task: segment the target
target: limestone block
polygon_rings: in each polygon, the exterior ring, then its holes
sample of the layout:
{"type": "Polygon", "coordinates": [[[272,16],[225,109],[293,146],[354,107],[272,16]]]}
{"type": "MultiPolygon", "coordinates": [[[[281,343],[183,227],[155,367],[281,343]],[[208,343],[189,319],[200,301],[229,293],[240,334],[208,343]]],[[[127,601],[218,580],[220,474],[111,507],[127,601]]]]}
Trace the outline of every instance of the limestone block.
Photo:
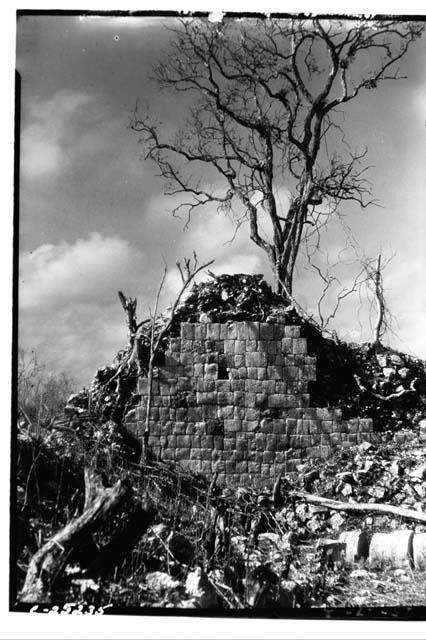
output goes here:
{"type": "Polygon", "coordinates": [[[284,419],[273,419],[273,433],[276,434],[285,434],[286,430],[286,420],[284,419]]]}
{"type": "Polygon", "coordinates": [[[216,391],[211,391],[207,392],[197,392],[196,395],[196,400],[197,404],[216,404],[217,402],[217,397],[218,395],[216,391]]]}
{"type": "Polygon", "coordinates": [[[235,469],[236,473],[240,474],[247,473],[248,471],[248,462],[246,461],[240,461],[235,463],[235,469]]]}
{"type": "Polygon", "coordinates": [[[277,381],[268,379],[262,381],[261,390],[263,393],[270,394],[274,394],[276,390],[276,382],[277,381]]]}
{"type": "Polygon", "coordinates": [[[295,338],[299,338],[300,336],[300,326],[286,325],[285,328],[285,337],[295,338]]]}
{"type": "Polygon", "coordinates": [[[219,436],[222,431],[223,433],[223,429],[221,423],[216,419],[207,419],[206,422],[206,431],[207,435],[215,436],[219,436]]]}
{"type": "Polygon", "coordinates": [[[282,353],[287,354],[291,354],[292,352],[292,338],[288,337],[284,337],[281,341],[281,347],[282,353]]]}
{"type": "Polygon", "coordinates": [[[235,449],[235,438],[228,437],[224,437],[223,444],[224,451],[230,451],[235,449]]]}
{"type": "Polygon", "coordinates": [[[277,394],[285,394],[289,393],[288,386],[289,386],[287,382],[278,381],[278,379],[275,383],[275,390],[277,394]]]}
{"type": "Polygon", "coordinates": [[[246,349],[245,353],[249,353],[256,352],[258,348],[258,341],[253,339],[248,339],[250,340],[246,340],[246,349]]]}
{"type": "Polygon", "coordinates": [[[252,379],[248,378],[245,382],[245,391],[249,393],[262,393],[264,389],[263,386],[262,382],[261,382],[256,379],[252,379]]]}
{"type": "Polygon", "coordinates": [[[198,363],[194,364],[194,377],[197,378],[202,378],[204,374],[204,365],[201,363],[198,363]]]}
{"type": "Polygon", "coordinates": [[[218,378],[218,364],[216,363],[212,363],[204,365],[204,373],[205,379],[212,379],[214,380],[218,378]]]}
{"type": "Polygon", "coordinates": [[[274,325],[272,324],[264,323],[260,323],[259,326],[259,337],[261,340],[270,341],[274,340],[274,325]]]}
{"type": "Polygon", "coordinates": [[[254,393],[246,393],[245,396],[245,403],[246,407],[249,407],[254,408],[256,401],[256,394],[254,393]]]}
{"type": "Polygon", "coordinates": [[[192,388],[192,382],[190,378],[188,377],[178,377],[177,380],[177,390],[180,391],[190,391],[192,388]]]}
{"type": "Polygon", "coordinates": [[[261,367],[267,365],[267,353],[260,351],[255,352],[251,352],[246,354],[246,366],[255,367],[261,367]]]}
{"type": "Polygon", "coordinates": [[[292,355],[285,355],[284,361],[284,365],[287,366],[296,366],[296,356],[291,354],[292,355]]]}
{"type": "Polygon", "coordinates": [[[380,566],[382,565],[396,567],[406,567],[412,565],[413,551],[413,531],[407,530],[400,530],[389,533],[377,533],[373,535],[370,543],[369,562],[370,566],[380,566]]]}
{"type": "Polygon", "coordinates": [[[309,434],[309,423],[310,421],[306,419],[298,419],[297,422],[297,427],[296,434],[299,435],[305,435],[309,434]]]}
{"type": "Polygon", "coordinates": [[[265,418],[260,421],[260,432],[268,434],[273,432],[273,422],[270,418],[265,418]]]}
{"type": "Polygon", "coordinates": [[[235,354],[242,355],[246,353],[246,341],[244,340],[236,340],[231,342],[233,342],[233,351],[235,354]]]}
{"type": "Polygon", "coordinates": [[[232,392],[220,391],[217,394],[217,401],[218,405],[224,406],[227,405],[233,405],[234,395],[232,392]]]}
{"type": "Polygon", "coordinates": [[[332,445],[340,445],[342,440],[341,434],[336,432],[330,434],[330,440],[332,445]]]}
{"type": "Polygon", "coordinates": [[[211,459],[211,452],[210,448],[200,448],[200,460],[207,461],[207,460],[210,461],[211,459]]]}
{"type": "Polygon", "coordinates": [[[295,366],[287,366],[287,365],[282,368],[282,378],[285,380],[297,380],[299,376],[299,368],[295,366]]]}
{"type": "Polygon", "coordinates": [[[256,396],[255,407],[263,409],[267,406],[267,398],[268,398],[267,394],[261,393],[256,393],[256,396]]]}
{"type": "Polygon", "coordinates": [[[138,393],[142,395],[144,395],[148,394],[148,382],[147,378],[141,377],[140,377],[138,381],[138,393]]]}
{"type": "MultiPolygon", "coordinates": [[[[234,367],[238,369],[246,366],[246,356],[242,354],[235,354],[233,363],[234,367]]],[[[249,372],[248,375],[250,375],[249,372]]]]}
{"type": "Polygon", "coordinates": [[[235,369],[236,372],[236,376],[240,379],[246,379],[247,377],[247,371],[246,367],[239,367],[235,369]]]}
{"type": "Polygon", "coordinates": [[[227,335],[228,333],[228,339],[232,339],[236,340],[238,336],[237,326],[239,326],[235,323],[229,323],[228,326],[227,335]]]}
{"type": "Polygon", "coordinates": [[[206,338],[207,340],[216,341],[220,340],[220,324],[218,323],[207,323],[206,326],[206,338]]]}
{"type": "Polygon", "coordinates": [[[262,463],[261,468],[261,474],[263,478],[267,481],[267,480],[271,475],[271,465],[269,464],[262,463]]]}
{"type": "Polygon", "coordinates": [[[243,322],[239,322],[237,325],[237,339],[240,340],[244,340],[248,337],[247,334],[247,330],[245,325],[243,322]]]}
{"type": "Polygon", "coordinates": [[[188,407],[187,414],[188,421],[197,422],[202,421],[203,415],[202,407],[200,406],[196,406],[194,407],[188,407]]]}
{"type": "Polygon", "coordinates": [[[242,426],[243,432],[249,432],[253,433],[258,430],[259,424],[258,420],[245,420],[242,422],[242,426]]]}
{"type": "Polygon", "coordinates": [[[136,419],[141,422],[145,421],[146,417],[146,408],[143,406],[138,406],[136,412],[136,419]]]}
{"type": "MultiPolygon", "coordinates": [[[[201,473],[206,474],[210,474],[212,471],[212,462],[210,461],[205,460],[201,462],[201,473]]],[[[215,469],[219,472],[221,472],[223,468],[223,464],[221,463],[216,463],[216,466],[217,465],[215,469]]]]}
{"type": "Polygon", "coordinates": [[[305,365],[301,367],[301,374],[302,380],[311,381],[316,381],[317,376],[316,367],[317,366],[311,365],[305,365]]]}
{"type": "Polygon", "coordinates": [[[184,435],[186,431],[186,423],[184,422],[175,422],[172,427],[172,435],[177,435],[175,436],[184,435]]]}
{"type": "Polygon", "coordinates": [[[293,354],[306,354],[307,352],[307,342],[305,338],[294,338],[293,341],[292,350],[293,354]]]}
{"type": "Polygon", "coordinates": [[[230,404],[231,405],[227,405],[219,407],[218,408],[218,413],[217,411],[218,418],[220,418],[224,420],[226,419],[230,419],[234,418],[234,410],[235,410],[234,406],[230,404]]]}
{"type": "Polygon", "coordinates": [[[270,451],[264,451],[263,454],[262,462],[267,464],[271,464],[273,463],[275,459],[275,455],[274,452],[270,451]]]}
{"type": "Polygon", "coordinates": [[[150,432],[150,436],[155,437],[160,435],[161,429],[161,425],[157,422],[153,422],[155,423],[150,423],[150,427],[149,428],[150,432]]]}
{"type": "Polygon", "coordinates": [[[224,343],[224,350],[223,348],[224,353],[230,354],[234,354],[236,341],[234,340],[225,339],[223,343],[224,343]]]}
{"type": "Polygon", "coordinates": [[[284,407],[285,405],[286,396],[283,394],[272,394],[268,396],[268,406],[271,407],[284,407]]]}
{"type": "Polygon", "coordinates": [[[283,367],[274,365],[275,366],[268,366],[267,369],[267,375],[270,380],[282,380],[283,378],[283,367]]]}
{"type": "Polygon", "coordinates": [[[413,537],[413,552],[414,566],[416,570],[426,570],[426,533],[415,533],[413,537]]]}
{"type": "Polygon", "coordinates": [[[267,368],[265,367],[257,367],[256,370],[256,376],[257,380],[262,381],[266,380],[267,378],[267,368]]]}
{"type": "MultiPolygon", "coordinates": [[[[297,433],[297,428],[298,420],[300,419],[292,418],[286,418],[285,421],[285,431],[288,435],[292,435],[297,433]]],[[[301,422],[303,422],[302,419],[301,422]]]]}
{"type": "Polygon", "coordinates": [[[256,408],[252,407],[247,407],[245,411],[245,417],[247,421],[253,421],[258,422],[259,416],[259,412],[256,408]]]}
{"type": "Polygon", "coordinates": [[[333,431],[333,421],[331,420],[321,420],[321,428],[320,426],[321,433],[327,434],[331,434],[333,431]]]}
{"type": "Polygon", "coordinates": [[[346,544],[345,555],[345,562],[348,564],[353,564],[368,557],[369,547],[367,535],[365,531],[361,530],[354,530],[350,531],[343,531],[340,535],[338,540],[346,544]]]}
{"type": "Polygon", "coordinates": [[[274,329],[274,331],[273,336],[274,340],[279,341],[284,337],[285,333],[285,327],[284,323],[280,322],[278,322],[273,325],[274,329]]]}
{"type": "Polygon", "coordinates": [[[190,352],[183,352],[181,355],[181,363],[184,365],[193,365],[194,363],[194,355],[192,351],[190,352]]]}
{"type": "Polygon", "coordinates": [[[278,353],[274,356],[269,356],[270,360],[269,364],[272,365],[278,366],[282,366],[284,363],[284,358],[282,354],[283,353],[276,352],[278,353]]]}
{"type": "Polygon", "coordinates": [[[206,337],[206,325],[204,324],[195,324],[194,327],[194,338],[195,340],[204,341],[206,337]]]}
{"type": "Polygon", "coordinates": [[[192,323],[182,323],[181,326],[181,330],[180,334],[182,339],[189,340],[194,340],[194,333],[195,325],[192,323]]]}
{"type": "Polygon", "coordinates": [[[320,452],[319,447],[315,446],[313,446],[306,449],[306,458],[310,460],[315,459],[320,457],[320,452]]]}
{"type": "Polygon", "coordinates": [[[278,345],[276,341],[271,341],[273,340],[266,342],[266,353],[270,355],[276,355],[278,351],[278,345]]]}

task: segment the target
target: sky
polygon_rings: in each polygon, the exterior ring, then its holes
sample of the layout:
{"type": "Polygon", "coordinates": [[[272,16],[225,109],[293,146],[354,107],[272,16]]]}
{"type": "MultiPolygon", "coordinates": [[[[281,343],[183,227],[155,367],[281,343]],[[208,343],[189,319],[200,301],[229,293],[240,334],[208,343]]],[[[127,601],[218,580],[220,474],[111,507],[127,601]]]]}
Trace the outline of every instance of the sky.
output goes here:
{"type": "MultiPolygon", "coordinates": [[[[110,363],[117,351],[126,345],[125,318],[117,296],[118,289],[138,299],[139,318],[147,316],[166,262],[169,273],[160,306],[164,308],[173,297],[179,282],[175,262],[195,249],[202,263],[214,258],[213,272],[262,273],[271,282],[270,268],[264,255],[248,238],[247,227],[242,228],[232,243],[233,221],[211,208],[197,214],[188,228],[169,213],[173,205],[163,194],[163,184],[153,165],[143,160],[143,148],[129,126],[129,116],[136,103],[171,125],[184,111],[176,96],[160,92],[151,78],[153,64],[164,56],[168,46],[170,21],[163,18],[135,18],[31,15],[20,17],[17,27],[16,65],[21,77],[19,345],[32,350],[55,371],[67,371],[79,386],[88,385],[98,367],[110,363]]],[[[347,139],[359,149],[368,146],[374,195],[381,205],[361,212],[352,206],[341,211],[363,251],[369,256],[396,254],[384,273],[388,305],[396,319],[391,344],[404,351],[426,359],[426,296],[424,282],[426,271],[425,175],[426,99],[426,36],[414,45],[399,66],[407,79],[382,85],[378,90],[365,93],[346,113],[344,123],[347,139]]],[[[367,340],[370,336],[365,306],[354,296],[346,300],[333,326],[346,340],[367,340]]],[[[295,296],[308,310],[314,311],[320,283],[300,264],[296,277],[295,296]]],[[[344,244],[342,228],[336,223],[323,236],[332,261],[344,244]]],[[[341,272],[343,286],[354,274],[341,272]]]]}

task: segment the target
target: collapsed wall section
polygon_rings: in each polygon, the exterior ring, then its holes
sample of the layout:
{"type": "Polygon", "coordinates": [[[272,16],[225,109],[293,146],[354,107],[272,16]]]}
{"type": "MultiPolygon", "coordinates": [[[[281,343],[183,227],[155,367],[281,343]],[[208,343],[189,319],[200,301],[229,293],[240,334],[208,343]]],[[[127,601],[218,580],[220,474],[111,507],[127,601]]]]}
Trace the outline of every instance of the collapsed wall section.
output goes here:
{"type": "MultiPolygon", "coordinates": [[[[309,384],[316,380],[316,358],[307,354],[307,342],[298,326],[257,322],[225,323],[182,323],[180,338],[171,338],[163,366],[157,366],[152,384],[150,417],[149,448],[152,455],[162,459],[175,461],[195,472],[210,474],[218,470],[220,481],[230,484],[268,485],[282,467],[285,473],[294,473],[301,462],[307,459],[328,458],[336,447],[349,446],[370,438],[373,422],[369,419],[343,420],[339,409],[309,407],[309,384]]],[[[127,422],[127,427],[141,440],[145,426],[148,391],[148,380],[140,377],[138,391],[141,398],[134,422],[127,422]]]]}

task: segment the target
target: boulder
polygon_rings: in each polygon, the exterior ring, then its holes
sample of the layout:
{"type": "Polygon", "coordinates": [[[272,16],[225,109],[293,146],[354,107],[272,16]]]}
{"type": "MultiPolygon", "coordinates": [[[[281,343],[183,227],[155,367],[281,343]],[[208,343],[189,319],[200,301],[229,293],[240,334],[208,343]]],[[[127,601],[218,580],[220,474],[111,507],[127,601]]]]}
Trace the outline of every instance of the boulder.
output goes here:
{"type": "Polygon", "coordinates": [[[411,470],[410,475],[412,478],[422,480],[426,478],[426,462],[425,462],[418,467],[416,467],[412,472],[411,470]]]}
{"type": "Polygon", "coordinates": [[[343,531],[340,535],[338,540],[346,544],[345,555],[346,564],[353,564],[360,560],[368,557],[369,548],[367,535],[365,531],[359,530],[354,530],[350,531],[343,531]]]}
{"type": "Polygon", "coordinates": [[[413,554],[414,566],[416,570],[426,570],[426,533],[415,533],[413,537],[413,554]]]}
{"type": "Polygon", "coordinates": [[[389,566],[395,568],[411,566],[413,559],[413,531],[407,530],[400,530],[390,533],[377,533],[373,535],[370,544],[369,560],[370,566],[389,566]]]}
{"type": "Polygon", "coordinates": [[[394,378],[396,373],[396,370],[393,368],[389,367],[385,367],[384,369],[383,367],[383,374],[386,378],[390,380],[394,378]]]}
{"type": "Polygon", "coordinates": [[[193,605],[196,608],[204,608],[208,609],[217,607],[219,604],[218,595],[211,582],[201,567],[197,567],[195,570],[188,573],[185,584],[185,591],[191,596],[193,605]]]}
{"type": "Polygon", "coordinates": [[[151,590],[159,593],[173,589],[179,586],[179,582],[175,580],[168,574],[164,572],[158,571],[150,572],[145,575],[145,582],[148,588],[151,590]]]}

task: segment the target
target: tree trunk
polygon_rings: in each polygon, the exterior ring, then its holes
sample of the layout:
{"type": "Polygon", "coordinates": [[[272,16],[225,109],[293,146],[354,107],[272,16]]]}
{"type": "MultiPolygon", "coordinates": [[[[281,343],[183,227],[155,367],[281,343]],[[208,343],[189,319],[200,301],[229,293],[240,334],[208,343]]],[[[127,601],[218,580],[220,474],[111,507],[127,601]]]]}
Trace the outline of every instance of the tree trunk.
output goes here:
{"type": "Polygon", "coordinates": [[[85,536],[94,530],[106,517],[110,517],[120,507],[131,492],[131,488],[128,482],[120,480],[111,488],[104,488],[99,477],[92,469],[86,468],[84,473],[86,498],[83,513],[78,517],[70,522],[42,546],[31,560],[27,572],[24,586],[19,596],[19,601],[27,603],[52,602],[55,581],[63,570],[70,555],[73,550],[85,536]]]}
{"type": "Polygon", "coordinates": [[[293,497],[297,497],[302,499],[311,504],[315,504],[329,508],[330,510],[341,511],[352,513],[383,513],[426,524],[426,513],[422,512],[380,503],[357,503],[359,502],[344,503],[337,500],[326,498],[301,491],[292,491],[289,495],[293,497]]]}

